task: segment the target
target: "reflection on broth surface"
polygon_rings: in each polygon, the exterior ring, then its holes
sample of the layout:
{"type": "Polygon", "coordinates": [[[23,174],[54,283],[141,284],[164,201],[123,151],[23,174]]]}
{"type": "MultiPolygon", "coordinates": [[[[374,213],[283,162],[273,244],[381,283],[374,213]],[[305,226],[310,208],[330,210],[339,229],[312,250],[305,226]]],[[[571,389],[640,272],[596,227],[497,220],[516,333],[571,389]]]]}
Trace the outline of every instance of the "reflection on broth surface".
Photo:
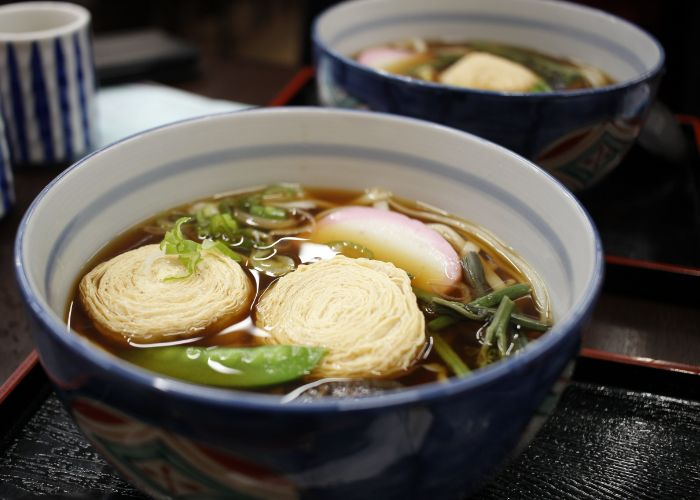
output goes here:
{"type": "Polygon", "coordinates": [[[321,397],[361,397],[406,386],[469,376],[472,370],[512,355],[549,328],[551,319],[546,290],[534,270],[487,230],[416,201],[401,199],[380,188],[360,192],[281,184],[212,197],[166,211],[125,232],[102,250],[86,267],[75,286],[69,327],[113,354],[152,371],[196,383],[284,395],[304,401],[321,397]]]}

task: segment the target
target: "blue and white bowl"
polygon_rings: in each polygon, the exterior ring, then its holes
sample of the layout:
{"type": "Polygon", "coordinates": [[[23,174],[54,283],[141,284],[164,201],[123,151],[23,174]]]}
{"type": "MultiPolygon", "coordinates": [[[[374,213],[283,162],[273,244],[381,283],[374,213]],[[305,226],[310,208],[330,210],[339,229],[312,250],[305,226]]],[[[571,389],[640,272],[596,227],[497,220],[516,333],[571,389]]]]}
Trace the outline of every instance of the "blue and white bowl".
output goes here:
{"type": "Polygon", "coordinates": [[[333,7],[318,18],[313,29],[319,99],[326,106],[358,108],[394,113],[432,121],[470,132],[498,143],[532,160],[556,176],[571,189],[580,190],[594,185],[618,164],[638,135],[661,78],[664,56],[663,48],[649,35],[630,23],[597,10],[560,1],[524,0],[358,0],[333,7]],[[483,40],[517,45],[581,61],[601,69],[613,77],[618,83],[603,88],[535,94],[482,91],[420,81],[372,69],[353,61],[352,55],[370,46],[416,37],[453,40],[483,40]]]}
{"type": "Polygon", "coordinates": [[[62,173],[39,195],[25,215],[16,240],[16,270],[20,288],[33,319],[33,336],[43,365],[69,411],[91,442],[133,483],[155,497],[219,498],[239,494],[257,498],[450,498],[475,488],[512,451],[536,410],[579,347],[581,325],[589,315],[601,283],[602,257],[599,238],[586,212],[562,185],[530,162],[501,147],[462,132],[426,122],[383,114],[313,108],[293,108],[245,111],[193,119],[139,134],[92,154],[62,173]],[[477,371],[469,378],[421,386],[364,399],[280,403],[280,397],[199,386],[160,376],[124,362],[67,329],[65,320],[74,284],[85,262],[119,233],[159,211],[219,192],[280,181],[358,189],[380,185],[402,196],[422,200],[484,225],[510,244],[540,273],[549,289],[556,325],[541,339],[528,345],[518,356],[477,371]]]}

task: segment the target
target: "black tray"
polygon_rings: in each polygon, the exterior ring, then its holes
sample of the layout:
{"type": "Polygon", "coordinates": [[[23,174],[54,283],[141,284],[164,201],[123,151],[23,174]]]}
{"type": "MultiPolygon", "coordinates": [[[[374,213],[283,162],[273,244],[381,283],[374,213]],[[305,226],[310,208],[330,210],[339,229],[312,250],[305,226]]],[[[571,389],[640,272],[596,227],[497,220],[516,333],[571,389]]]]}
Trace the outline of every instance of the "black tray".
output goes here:
{"type": "MultiPolygon", "coordinates": [[[[697,499],[700,491],[700,377],[686,373],[580,358],[573,376],[552,416],[527,448],[472,498],[477,499],[514,499],[553,498],[562,499],[641,498],[697,499]]],[[[52,390],[40,364],[31,362],[15,378],[16,385],[0,405],[0,499],[17,499],[44,496],[55,498],[146,499],[126,482],[105,462],[82,436],[52,390]]]]}
{"type": "MultiPolygon", "coordinates": [[[[675,303],[688,303],[700,295],[700,118],[679,115],[678,120],[687,139],[687,156],[683,161],[674,162],[655,156],[635,145],[617,168],[598,185],[577,195],[592,217],[601,235],[606,259],[605,290],[675,303]]],[[[318,105],[313,68],[303,68],[269,104],[275,106],[318,105]]]]}

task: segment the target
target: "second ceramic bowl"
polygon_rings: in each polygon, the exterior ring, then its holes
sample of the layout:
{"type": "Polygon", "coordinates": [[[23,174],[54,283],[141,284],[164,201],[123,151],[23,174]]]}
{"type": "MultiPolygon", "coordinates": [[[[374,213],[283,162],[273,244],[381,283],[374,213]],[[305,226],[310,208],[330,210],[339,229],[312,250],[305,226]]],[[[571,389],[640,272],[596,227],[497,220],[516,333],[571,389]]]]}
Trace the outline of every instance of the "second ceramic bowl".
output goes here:
{"type": "Polygon", "coordinates": [[[432,121],[470,132],[500,144],[532,160],[553,174],[572,190],[588,188],[600,180],[619,163],[639,133],[649,107],[654,100],[664,61],[664,50],[651,36],[626,21],[597,10],[568,3],[536,0],[431,0],[360,0],[341,4],[327,11],[316,20],[313,33],[316,56],[318,90],[321,102],[328,106],[359,108],[388,112],[432,121]],[[601,69],[613,77],[618,83],[601,88],[533,94],[484,91],[430,83],[371,69],[354,61],[352,55],[373,45],[415,38],[492,41],[530,48],[549,54],[578,60],[601,69]]]}

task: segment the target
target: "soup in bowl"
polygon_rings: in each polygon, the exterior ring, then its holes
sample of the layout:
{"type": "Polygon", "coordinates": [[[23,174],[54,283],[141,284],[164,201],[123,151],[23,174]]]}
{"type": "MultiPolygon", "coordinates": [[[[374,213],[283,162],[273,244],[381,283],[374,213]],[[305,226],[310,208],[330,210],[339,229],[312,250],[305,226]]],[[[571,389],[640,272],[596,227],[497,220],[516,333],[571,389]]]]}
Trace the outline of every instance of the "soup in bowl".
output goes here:
{"type": "Polygon", "coordinates": [[[664,59],[663,49],[654,38],[626,21],[594,9],[563,2],[531,0],[496,0],[488,2],[449,0],[358,0],[333,7],[317,18],[312,34],[315,48],[318,96],[325,106],[368,109],[429,120],[467,131],[498,143],[534,161],[574,191],[592,187],[618,164],[638,135],[661,78],[664,59]]]}
{"type": "Polygon", "coordinates": [[[33,334],[42,363],[75,422],[96,448],[134,484],[153,496],[201,495],[278,498],[380,495],[385,498],[447,496],[470,492],[512,452],[554,384],[578,351],[581,326],[590,313],[601,282],[602,257],[598,235],[585,211],[561,184],[527,160],[480,138],[427,122],[376,113],[302,108],[248,111],[194,119],[145,132],[96,152],[65,171],[39,195],[23,219],[16,243],[17,278],[34,321],[33,334]]]}

